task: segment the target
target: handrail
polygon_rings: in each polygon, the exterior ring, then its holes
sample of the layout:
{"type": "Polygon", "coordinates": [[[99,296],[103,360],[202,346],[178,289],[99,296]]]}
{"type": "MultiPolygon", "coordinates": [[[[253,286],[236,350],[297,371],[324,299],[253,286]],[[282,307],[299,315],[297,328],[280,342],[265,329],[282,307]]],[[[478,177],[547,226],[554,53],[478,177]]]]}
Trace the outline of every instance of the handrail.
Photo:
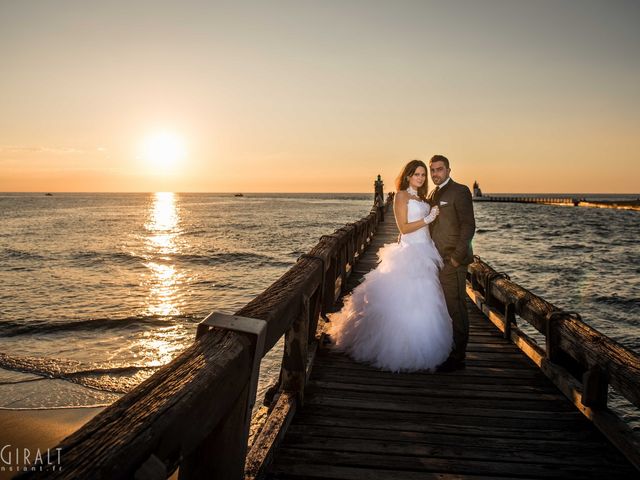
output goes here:
{"type": "Polygon", "coordinates": [[[628,349],[582,321],[579,314],[562,310],[510,280],[506,275],[497,272],[476,255],[474,262],[468,266],[468,294],[496,326],[538,365],[541,369],[586,417],[590,419],[635,466],[640,469],[640,438],[619,415],[607,407],[609,384],[633,406],[640,407],[640,355],[628,349]],[[545,336],[545,349],[541,348],[534,339],[517,327],[516,314],[545,336]]]}
{"type": "MultiPolygon", "coordinates": [[[[134,478],[166,478],[179,467],[179,478],[244,478],[247,451],[247,413],[250,409],[252,362],[256,345],[254,336],[214,327],[200,335],[196,341],[171,362],[104,410],[58,445],[63,469],[23,473],[19,478],[117,479],[134,478]]],[[[315,246],[275,282],[234,315],[266,321],[263,352],[255,352],[263,357],[284,334],[285,347],[280,376],[280,400],[274,400],[274,418],[282,413],[282,403],[288,403],[284,416],[295,410],[296,402],[303,402],[309,351],[316,340],[317,318],[331,311],[344,286],[350,267],[370,242],[379,220],[379,213],[375,204],[367,216],[338,230],[330,236],[323,236],[315,246]]]]}
{"type": "Polygon", "coordinates": [[[503,305],[514,304],[515,313],[525,320],[545,336],[547,347],[551,345],[560,350],[553,354],[569,356],[578,367],[585,371],[595,366],[602,368],[614,388],[636,406],[640,408],[640,355],[636,354],[582,321],[576,314],[564,311],[508,279],[497,275],[486,286],[486,280],[496,273],[490,266],[477,258],[469,267],[469,272],[483,287],[484,295],[497,300],[503,305]]]}

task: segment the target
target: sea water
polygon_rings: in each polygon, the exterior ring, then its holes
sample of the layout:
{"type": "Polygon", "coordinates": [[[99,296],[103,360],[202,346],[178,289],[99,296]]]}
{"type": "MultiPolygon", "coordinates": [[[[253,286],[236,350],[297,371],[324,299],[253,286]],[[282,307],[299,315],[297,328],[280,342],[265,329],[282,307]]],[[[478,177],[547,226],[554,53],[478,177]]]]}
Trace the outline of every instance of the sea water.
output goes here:
{"type": "MultiPolygon", "coordinates": [[[[241,197],[225,194],[138,193],[134,194],[0,194],[0,408],[47,408],[109,404],[175,357],[194,340],[197,323],[212,311],[233,313],[273,283],[326,234],[367,215],[373,203],[373,194],[247,194],[241,197]]],[[[473,243],[475,253],[499,271],[508,272],[513,280],[561,308],[581,312],[583,320],[635,352],[640,352],[640,212],[550,205],[494,203],[476,203],[477,230],[473,243]]],[[[280,344],[262,361],[259,397],[278,371],[282,348],[280,344]]],[[[637,196],[599,196],[597,199],[633,199],[637,196]]]]}

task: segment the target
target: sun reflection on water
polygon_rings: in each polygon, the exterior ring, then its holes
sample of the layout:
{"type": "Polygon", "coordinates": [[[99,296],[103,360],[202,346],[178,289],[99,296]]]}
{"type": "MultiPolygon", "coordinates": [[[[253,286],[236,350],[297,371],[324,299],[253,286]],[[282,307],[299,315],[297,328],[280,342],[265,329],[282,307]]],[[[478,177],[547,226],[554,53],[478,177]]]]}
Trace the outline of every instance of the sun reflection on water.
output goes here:
{"type": "Polygon", "coordinates": [[[140,342],[140,347],[139,356],[146,360],[146,366],[153,367],[161,366],[171,361],[184,347],[181,341],[184,335],[181,328],[176,326],[164,328],[153,332],[147,332],[144,337],[140,342]]]}
{"type": "MultiPolygon", "coordinates": [[[[147,270],[142,281],[148,292],[144,308],[144,315],[159,317],[174,317],[182,314],[179,304],[181,285],[184,281],[184,273],[180,272],[172,256],[181,252],[181,244],[178,240],[180,233],[180,211],[178,207],[177,195],[171,192],[158,192],[153,195],[145,227],[147,234],[145,239],[146,249],[145,256],[148,260],[144,264],[147,270]]],[[[183,347],[184,329],[180,324],[175,324],[168,318],[166,327],[158,328],[144,333],[132,348],[133,352],[149,366],[159,366],[169,362],[183,347]]]]}
{"type": "Polygon", "coordinates": [[[157,192],[154,196],[153,203],[150,209],[149,218],[145,226],[149,234],[147,241],[147,253],[149,260],[145,265],[149,270],[151,274],[145,281],[149,289],[146,305],[146,315],[166,316],[180,315],[180,310],[176,302],[178,293],[178,288],[182,275],[177,271],[176,266],[170,263],[171,259],[169,255],[178,253],[180,249],[175,239],[180,232],[179,227],[180,218],[175,194],[171,192],[157,192]]]}

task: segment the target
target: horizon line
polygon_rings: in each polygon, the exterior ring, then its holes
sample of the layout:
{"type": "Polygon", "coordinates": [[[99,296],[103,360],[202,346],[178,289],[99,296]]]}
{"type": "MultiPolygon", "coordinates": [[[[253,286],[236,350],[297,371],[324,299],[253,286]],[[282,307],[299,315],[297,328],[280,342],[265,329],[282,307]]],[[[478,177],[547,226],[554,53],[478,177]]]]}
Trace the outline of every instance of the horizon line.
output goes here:
{"type": "MultiPolygon", "coordinates": [[[[43,190],[41,191],[0,191],[0,194],[14,193],[33,194],[45,194],[49,193],[68,194],[148,194],[159,193],[196,194],[227,194],[234,195],[238,194],[247,195],[280,194],[371,194],[375,193],[373,190],[364,192],[352,191],[300,191],[296,192],[292,191],[259,191],[251,192],[229,191],[172,191],[168,190],[146,191],[69,191],[43,190]]],[[[483,192],[483,196],[511,194],[514,195],[640,195],[640,192],[540,192],[508,192],[483,192]]],[[[396,191],[394,190],[387,190],[387,193],[396,191]]]]}

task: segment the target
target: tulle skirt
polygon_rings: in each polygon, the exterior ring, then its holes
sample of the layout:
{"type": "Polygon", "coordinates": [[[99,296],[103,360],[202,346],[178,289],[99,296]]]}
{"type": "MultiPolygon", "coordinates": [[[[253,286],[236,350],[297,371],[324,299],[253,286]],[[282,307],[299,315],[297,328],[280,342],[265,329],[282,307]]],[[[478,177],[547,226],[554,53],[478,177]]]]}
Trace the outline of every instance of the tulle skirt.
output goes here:
{"type": "Polygon", "coordinates": [[[427,242],[386,244],[378,253],[380,262],[377,268],[364,276],[363,282],[354,289],[351,295],[346,297],[341,311],[331,316],[329,333],[337,349],[346,352],[357,361],[368,363],[379,368],[396,372],[403,371],[432,370],[447,359],[453,345],[452,326],[438,274],[443,262],[431,240],[427,242]]]}

